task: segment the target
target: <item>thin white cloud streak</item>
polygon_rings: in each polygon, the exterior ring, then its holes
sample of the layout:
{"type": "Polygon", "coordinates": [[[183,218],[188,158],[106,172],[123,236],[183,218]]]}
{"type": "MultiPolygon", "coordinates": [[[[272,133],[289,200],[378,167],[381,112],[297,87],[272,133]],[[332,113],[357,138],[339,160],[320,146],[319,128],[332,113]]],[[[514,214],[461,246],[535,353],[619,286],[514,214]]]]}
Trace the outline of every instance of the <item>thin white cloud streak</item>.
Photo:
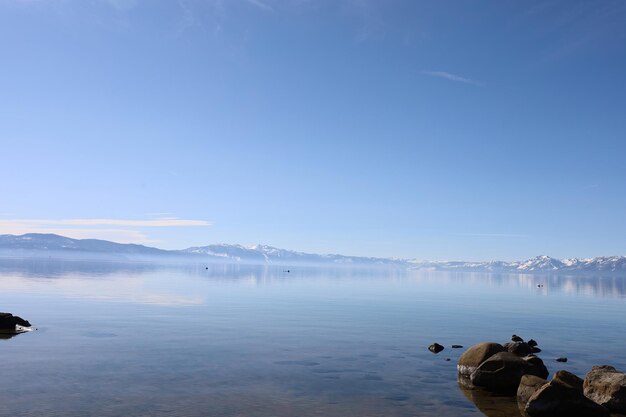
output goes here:
{"type": "Polygon", "coordinates": [[[149,220],[107,219],[20,219],[0,220],[0,228],[17,224],[35,226],[113,226],[136,227],[188,227],[211,226],[210,222],[203,220],[198,220],[180,219],[172,217],[149,220]]]}
{"type": "Polygon", "coordinates": [[[451,233],[450,235],[456,236],[475,237],[493,237],[516,238],[525,238],[529,237],[529,235],[521,234],[517,234],[495,233],[451,233]]]}
{"type": "Polygon", "coordinates": [[[271,6],[259,0],[246,0],[247,3],[257,7],[264,10],[273,12],[274,10],[271,6]]]}
{"type": "Polygon", "coordinates": [[[484,84],[471,79],[454,74],[448,72],[442,71],[422,71],[423,74],[429,76],[436,77],[452,81],[457,82],[469,84],[477,86],[483,86],[484,84]]]}

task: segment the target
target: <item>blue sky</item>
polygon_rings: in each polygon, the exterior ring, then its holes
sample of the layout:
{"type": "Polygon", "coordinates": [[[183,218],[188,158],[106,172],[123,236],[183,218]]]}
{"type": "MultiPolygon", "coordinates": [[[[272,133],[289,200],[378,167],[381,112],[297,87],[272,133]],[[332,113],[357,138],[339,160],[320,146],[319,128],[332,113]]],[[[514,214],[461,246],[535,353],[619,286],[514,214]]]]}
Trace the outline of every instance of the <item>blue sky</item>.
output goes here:
{"type": "Polygon", "coordinates": [[[178,0],[0,0],[0,233],[49,232],[176,248],[220,242],[249,244],[260,243],[304,251],[429,259],[519,259],[541,254],[560,257],[626,254],[626,1],[565,1],[178,0]]]}

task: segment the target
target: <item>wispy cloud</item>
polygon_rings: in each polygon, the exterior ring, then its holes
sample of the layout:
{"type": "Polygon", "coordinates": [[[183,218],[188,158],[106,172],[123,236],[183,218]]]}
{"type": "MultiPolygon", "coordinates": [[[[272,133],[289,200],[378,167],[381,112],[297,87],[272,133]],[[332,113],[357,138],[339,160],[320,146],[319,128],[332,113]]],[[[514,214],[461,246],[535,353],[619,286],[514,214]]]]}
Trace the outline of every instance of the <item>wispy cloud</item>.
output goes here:
{"type": "Polygon", "coordinates": [[[210,222],[203,220],[196,220],[180,219],[173,217],[166,217],[162,218],[148,220],[108,219],[61,219],[57,220],[49,219],[22,219],[0,220],[0,228],[6,224],[25,224],[47,226],[115,226],[138,227],[178,227],[201,226],[211,226],[210,222]]]}
{"type": "Polygon", "coordinates": [[[273,12],[275,10],[268,4],[260,0],[244,0],[248,3],[256,7],[264,10],[273,12]]]}
{"type": "Polygon", "coordinates": [[[434,77],[436,77],[456,82],[464,83],[473,85],[478,86],[483,86],[484,84],[480,82],[464,77],[458,75],[443,71],[422,71],[422,74],[434,77]]]}
{"type": "Polygon", "coordinates": [[[183,227],[204,227],[211,226],[211,223],[205,220],[180,219],[173,217],[161,217],[161,218],[145,220],[141,219],[109,219],[105,218],[95,219],[86,219],[82,218],[72,219],[0,219],[0,234],[51,233],[79,239],[92,238],[109,240],[121,243],[130,243],[153,244],[160,241],[149,238],[144,230],[136,229],[183,227]]]}
{"type": "Polygon", "coordinates": [[[453,236],[476,237],[494,237],[515,238],[526,238],[530,236],[523,234],[500,233],[451,233],[449,234],[453,236]]]}

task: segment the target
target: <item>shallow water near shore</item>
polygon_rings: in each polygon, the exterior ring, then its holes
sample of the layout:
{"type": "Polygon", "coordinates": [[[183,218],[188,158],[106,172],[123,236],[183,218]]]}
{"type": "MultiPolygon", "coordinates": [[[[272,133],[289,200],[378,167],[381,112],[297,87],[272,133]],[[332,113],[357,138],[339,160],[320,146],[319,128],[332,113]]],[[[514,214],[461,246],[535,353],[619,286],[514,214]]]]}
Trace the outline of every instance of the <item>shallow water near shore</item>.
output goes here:
{"type": "Polygon", "coordinates": [[[513,333],[539,341],[540,355],[552,373],[562,368],[582,376],[595,364],[609,364],[626,371],[626,279],[613,276],[564,276],[421,272],[398,269],[372,269],[215,265],[162,266],[140,263],[96,263],[42,260],[1,260],[0,265],[0,309],[29,319],[38,330],[0,341],[3,370],[0,380],[0,415],[23,416],[352,416],[515,416],[516,404],[512,399],[482,396],[460,389],[456,377],[456,361],[464,349],[450,349],[451,344],[468,346],[481,341],[506,342],[513,333]],[[426,349],[434,341],[447,348],[436,356],[426,349]],[[554,362],[560,356],[568,356],[568,363],[554,362]]]}

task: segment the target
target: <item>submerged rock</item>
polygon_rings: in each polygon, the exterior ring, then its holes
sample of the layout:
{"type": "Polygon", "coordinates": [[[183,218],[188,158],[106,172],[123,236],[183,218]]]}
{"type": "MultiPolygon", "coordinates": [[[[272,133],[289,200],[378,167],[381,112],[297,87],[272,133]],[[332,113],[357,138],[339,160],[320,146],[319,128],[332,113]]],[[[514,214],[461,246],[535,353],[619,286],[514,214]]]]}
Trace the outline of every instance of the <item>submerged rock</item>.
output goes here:
{"type": "Polygon", "coordinates": [[[565,357],[560,357],[556,359],[557,362],[561,362],[564,363],[568,361],[569,360],[565,357]]]}
{"type": "Polygon", "coordinates": [[[505,352],[506,350],[502,345],[492,342],[484,342],[472,346],[461,355],[458,362],[457,368],[460,375],[467,377],[469,377],[476,368],[487,359],[496,354],[501,352],[505,352]]]}
{"type": "Polygon", "coordinates": [[[531,417],[567,417],[571,416],[584,417],[609,417],[609,413],[608,409],[588,399],[583,393],[582,380],[575,375],[565,371],[558,371],[550,382],[544,385],[532,394],[527,403],[524,411],[531,417]]]}
{"type": "Polygon", "coordinates": [[[590,372],[586,376],[584,382],[584,392],[585,396],[599,404],[604,406],[614,412],[626,414],[626,373],[618,372],[613,366],[604,366],[594,366],[590,372]]]}

